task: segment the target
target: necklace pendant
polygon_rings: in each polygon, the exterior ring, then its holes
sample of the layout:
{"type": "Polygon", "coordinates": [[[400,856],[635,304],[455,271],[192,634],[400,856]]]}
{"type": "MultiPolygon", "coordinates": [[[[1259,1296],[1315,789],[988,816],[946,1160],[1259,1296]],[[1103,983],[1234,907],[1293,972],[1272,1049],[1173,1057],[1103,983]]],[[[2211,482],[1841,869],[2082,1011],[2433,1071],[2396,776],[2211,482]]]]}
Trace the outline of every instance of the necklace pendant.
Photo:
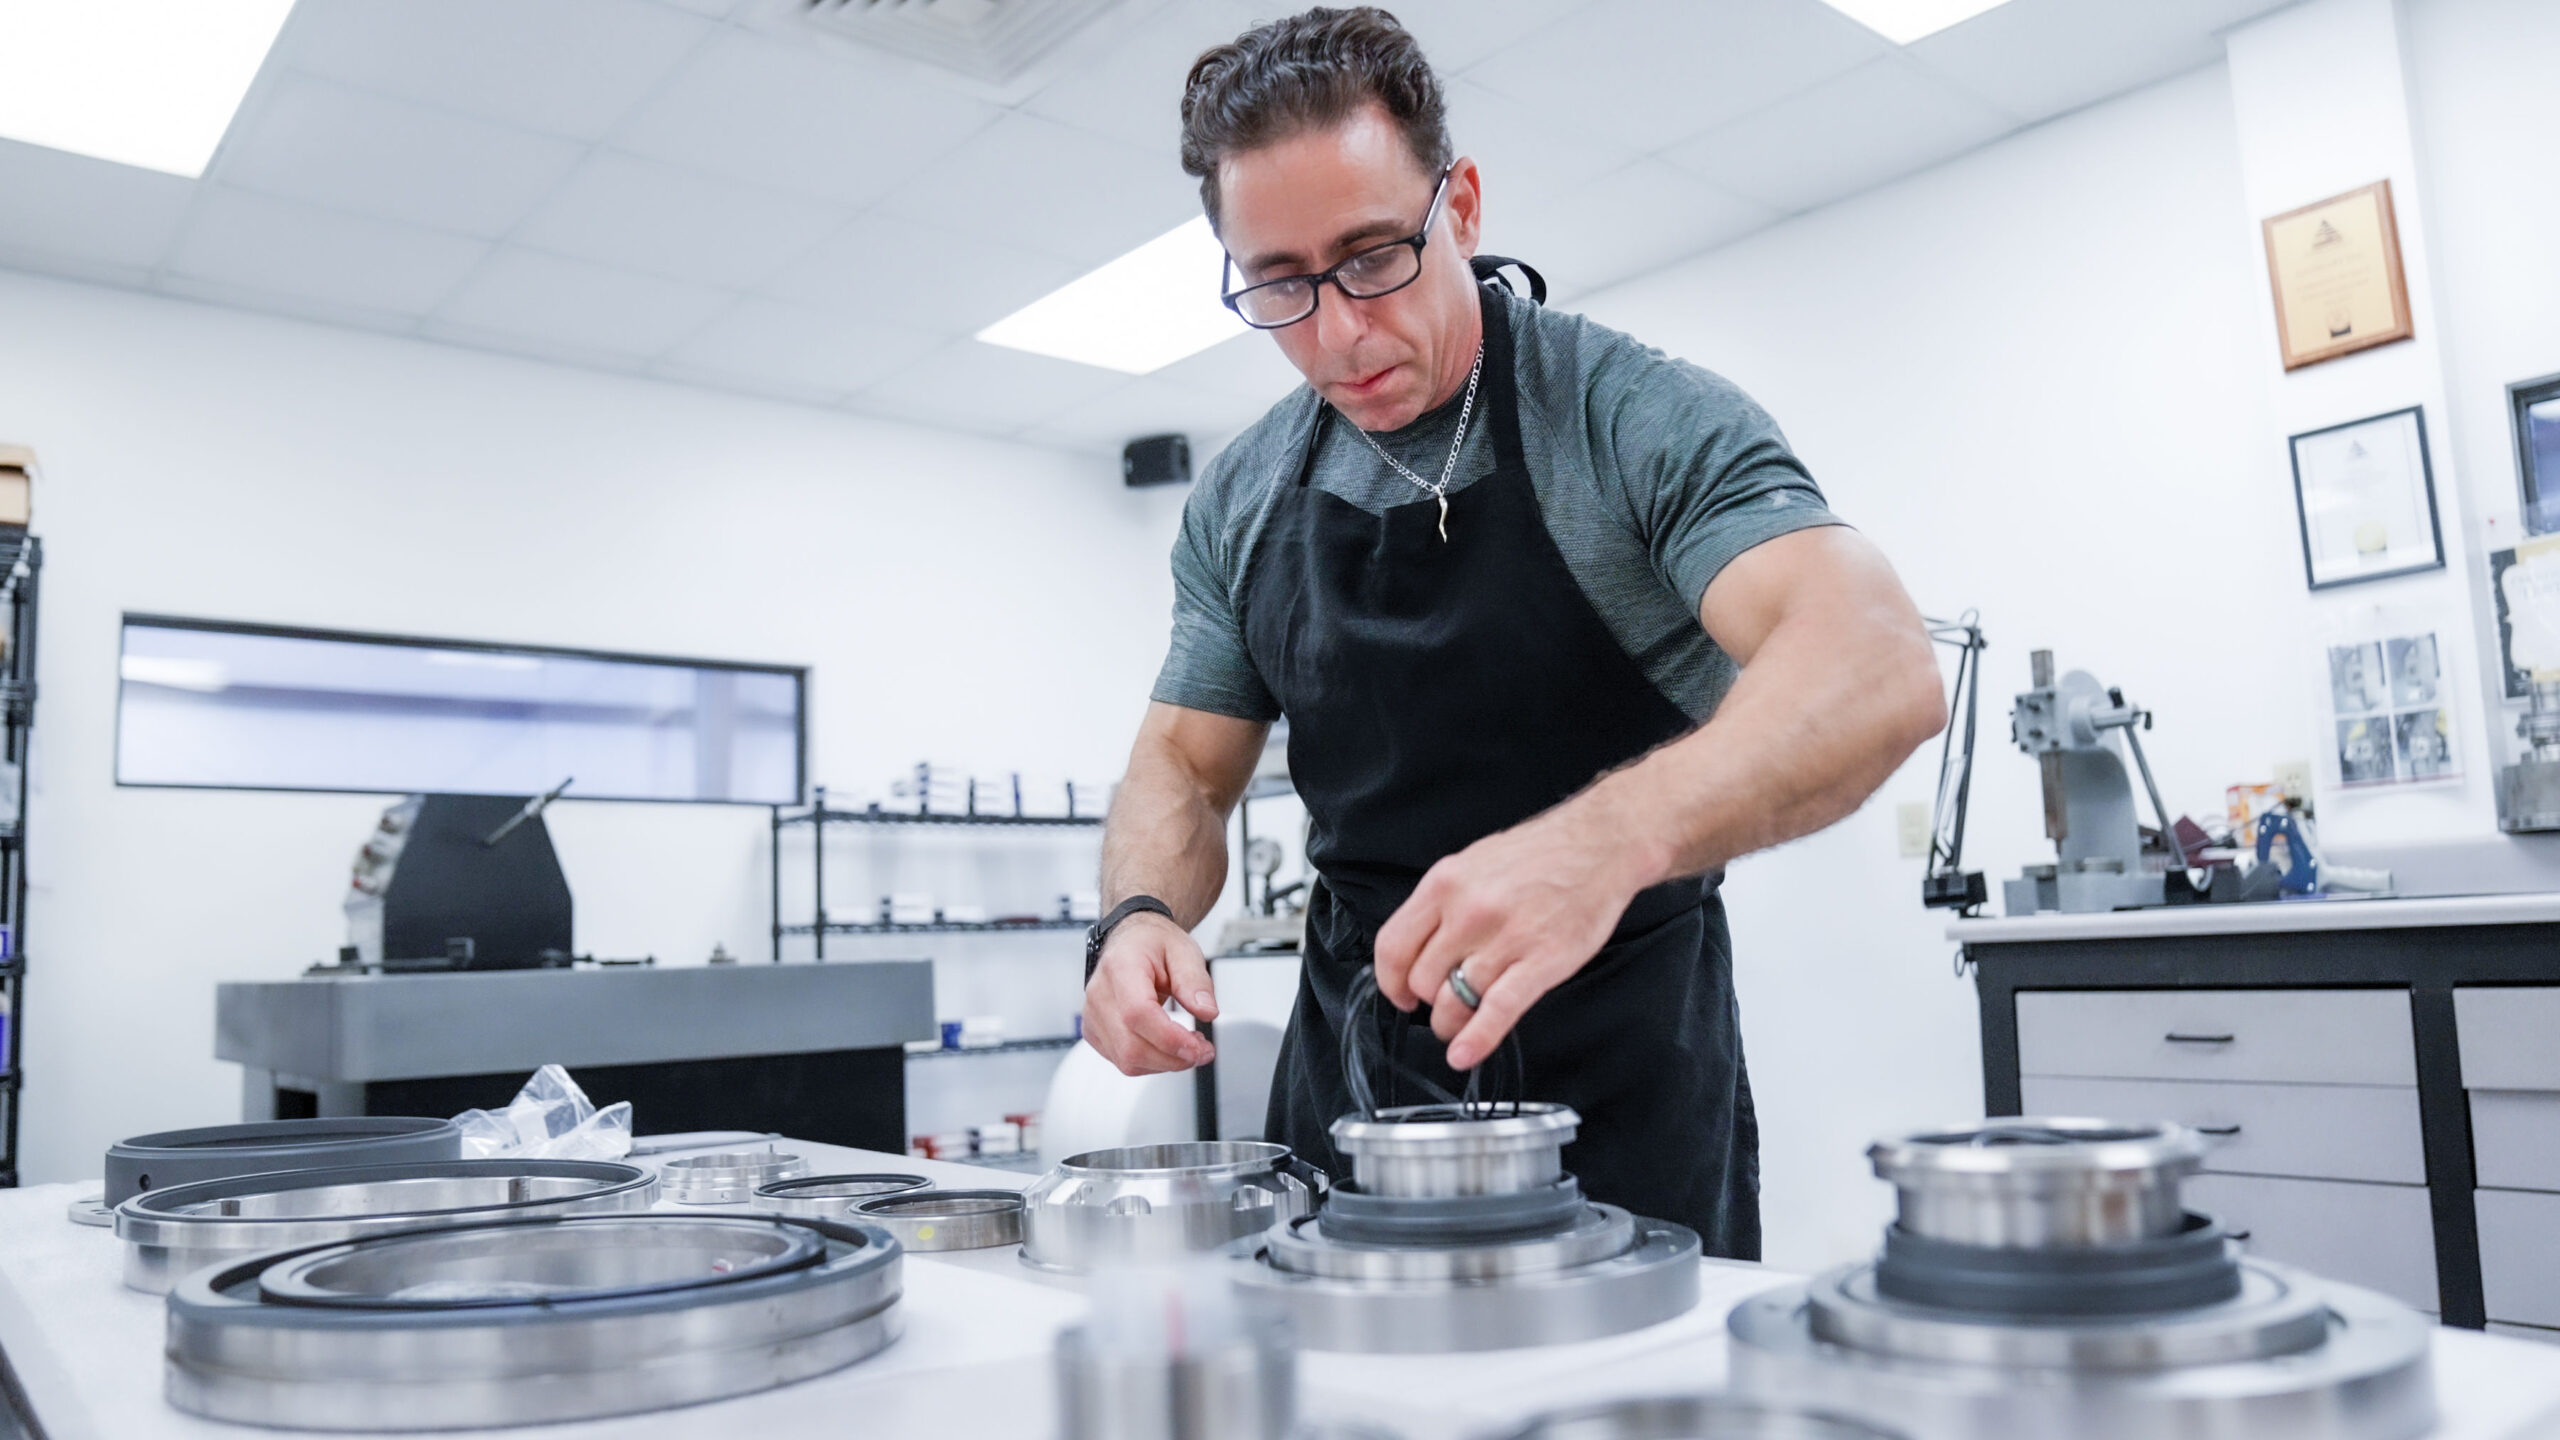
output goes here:
{"type": "Polygon", "coordinates": [[[1447,520],[1449,509],[1449,505],[1445,495],[1438,495],[1439,511],[1438,524],[1439,534],[1444,543],[1448,542],[1447,520]]]}

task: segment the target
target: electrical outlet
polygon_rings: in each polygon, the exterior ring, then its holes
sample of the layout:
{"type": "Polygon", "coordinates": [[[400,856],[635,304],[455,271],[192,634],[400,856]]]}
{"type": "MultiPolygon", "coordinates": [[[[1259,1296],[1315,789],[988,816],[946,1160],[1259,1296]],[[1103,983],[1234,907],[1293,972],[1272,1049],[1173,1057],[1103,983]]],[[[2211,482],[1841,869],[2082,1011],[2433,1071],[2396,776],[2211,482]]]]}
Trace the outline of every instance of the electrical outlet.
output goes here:
{"type": "Polygon", "coordinates": [[[2273,765],[2272,782],[2288,799],[2307,800],[2312,792],[2312,767],[2309,761],[2285,761],[2273,765]]]}
{"type": "Polygon", "coordinates": [[[1898,852],[1901,858],[1927,859],[1931,842],[1931,810],[1928,804],[1921,802],[1903,802],[1897,806],[1896,821],[1898,852]]]}

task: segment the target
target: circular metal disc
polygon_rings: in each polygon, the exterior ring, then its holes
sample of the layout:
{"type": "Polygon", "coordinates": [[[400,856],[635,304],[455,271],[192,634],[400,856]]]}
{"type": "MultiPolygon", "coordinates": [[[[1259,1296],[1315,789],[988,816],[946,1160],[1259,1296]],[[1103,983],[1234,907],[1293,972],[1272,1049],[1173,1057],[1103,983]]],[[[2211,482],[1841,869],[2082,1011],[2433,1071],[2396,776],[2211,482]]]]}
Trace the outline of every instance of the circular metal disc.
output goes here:
{"type": "Polygon", "coordinates": [[[2327,1337],[2314,1349],[2266,1359],[2136,1370],[2057,1369],[2043,1366],[1947,1363],[1871,1353],[1819,1339],[1812,1328],[1810,1286],[1796,1285],[1749,1298],[1729,1317],[1731,1378],[1739,1393],[1769,1398],[1816,1397],[1825,1405],[1903,1428],[1916,1440],[1968,1440],[1987,1435],[2071,1436],[2078,1440],[2185,1440],[2198,1436],[2246,1436],[2253,1440],[2413,1440],[2435,1426],[2427,1318],[2385,1297],[2251,1261],[2251,1269],[2273,1272],[2291,1290],[2315,1292],[2324,1308],[2327,1337]]]}
{"type": "Polygon", "coordinates": [[[105,1204],[102,1193],[82,1195],[74,1198],[67,1207],[67,1218],[73,1223],[85,1226],[102,1228],[114,1225],[115,1210],[105,1204]]]}
{"type": "Polygon", "coordinates": [[[857,1202],[870,1198],[930,1188],[932,1183],[927,1177],[896,1173],[862,1173],[799,1177],[768,1182],[757,1188],[751,1201],[755,1210],[811,1218],[850,1220],[857,1202]]]}
{"type": "Polygon", "coordinates": [[[1386,1353],[1446,1353],[1565,1343],[1624,1333],[1676,1317],[1698,1303],[1700,1240],[1693,1231],[1667,1222],[1634,1218],[1635,1244],[1616,1255],[1587,1265],[1511,1275],[1495,1281],[1359,1280],[1281,1271],[1264,1258],[1235,1262],[1238,1285],[1286,1312],[1305,1348],[1328,1351],[1386,1353]]]}
{"type": "Polygon", "coordinates": [[[178,1409],[222,1420],[296,1429],[409,1431],[523,1425],[624,1414],[747,1393],[828,1372],[880,1350],[900,1334],[900,1245],[876,1228],[758,1216],[581,1216],[410,1234],[255,1257],[202,1270],[180,1282],[168,1299],[167,1397],[178,1409]],[[271,1294],[286,1273],[319,1290],[334,1284],[334,1304],[278,1303],[271,1294]],[[770,1261],[752,1274],[705,1272],[684,1283],[673,1272],[743,1253],[770,1261]],[[467,1278],[469,1296],[438,1302],[420,1287],[467,1278]],[[779,1262],[815,1249],[814,1263],[779,1262]]]}
{"type": "Polygon", "coordinates": [[[1021,1242],[1025,1198],[1017,1191],[987,1189],[983,1190],[938,1190],[886,1196],[859,1203],[855,1213],[862,1222],[879,1227],[896,1236],[907,1249],[921,1253],[988,1248],[1021,1242]]]}
{"type": "Polygon", "coordinates": [[[2319,1285],[2299,1285],[2281,1269],[2243,1261],[2241,1294],[2230,1301],[2169,1315],[2006,1321],[1978,1318],[1901,1303],[1877,1294],[1872,1263],[1843,1267],[1809,1282],[1808,1325],[1818,1339],[1869,1353],[1928,1361],[2125,1371],[2243,1361],[2304,1352],[2322,1344],[2329,1332],[2319,1285]]]}
{"type": "Polygon", "coordinates": [[[1517,1275],[1554,1271],[1595,1263],[1625,1252],[1635,1246],[1636,1220],[1617,1206],[1586,1205],[1571,1229],[1561,1234],[1505,1243],[1436,1247],[1364,1244],[1334,1240],[1324,1234],[1321,1214],[1276,1228],[1266,1236],[1268,1262],[1286,1272],[1353,1280],[1457,1283],[1498,1280],[1517,1275]]]}
{"type": "Polygon", "coordinates": [[[808,1164],[801,1156],[777,1152],[770,1148],[760,1151],[721,1152],[679,1157],[665,1161],[659,1169],[665,1199],[678,1204],[703,1205],[743,1203],[751,1200],[757,1188],[767,1184],[808,1174],[808,1164]]]}
{"type": "Polygon", "coordinates": [[[147,1293],[164,1293],[178,1277],[217,1261],[253,1252],[337,1243],[394,1231],[561,1215],[647,1211],[658,1196],[658,1180],[638,1167],[614,1162],[494,1159],[348,1167],[220,1179],[150,1191],[133,1197],[112,1213],[118,1236],[126,1242],[125,1284],[147,1293]]]}
{"type": "Polygon", "coordinates": [[[1611,1401],[1538,1415],[1504,1440],[1903,1440],[1900,1433],[1830,1412],[1745,1400],[1718,1393],[1611,1401]]]}

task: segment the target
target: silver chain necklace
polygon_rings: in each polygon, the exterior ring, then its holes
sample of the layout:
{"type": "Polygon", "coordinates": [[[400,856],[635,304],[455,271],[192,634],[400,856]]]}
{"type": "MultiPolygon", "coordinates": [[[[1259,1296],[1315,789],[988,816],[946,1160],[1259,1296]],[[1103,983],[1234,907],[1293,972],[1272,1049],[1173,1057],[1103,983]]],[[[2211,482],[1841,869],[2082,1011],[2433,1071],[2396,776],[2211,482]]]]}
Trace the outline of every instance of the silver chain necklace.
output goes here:
{"type": "Polygon", "coordinates": [[[1449,510],[1447,492],[1467,436],[1473,405],[1481,375],[1484,352],[1481,341],[1470,372],[1455,437],[1437,483],[1427,480],[1397,459],[1356,423],[1353,428],[1395,472],[1436,499],[1439,506],[1438,526],[1440,538],[1446,543],[1448,539],[1446,522],[1449,510]]]}

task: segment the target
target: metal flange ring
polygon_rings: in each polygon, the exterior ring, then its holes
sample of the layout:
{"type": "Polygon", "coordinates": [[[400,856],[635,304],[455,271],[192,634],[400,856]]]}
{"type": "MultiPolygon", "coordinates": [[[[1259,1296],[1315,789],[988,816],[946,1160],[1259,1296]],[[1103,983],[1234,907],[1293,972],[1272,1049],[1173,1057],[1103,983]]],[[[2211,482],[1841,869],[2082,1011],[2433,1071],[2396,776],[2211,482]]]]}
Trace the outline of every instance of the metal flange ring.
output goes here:
{"type": "Polygon", "coordinates": [[[747,1393],[826,1373],[879,1351],[901,1333],[901,1247],[876,1228],[761,1216],[649,1214],[581,1217],[418,1231],[218,1263],[183,1279],[168,1297],[166,1396],[177,1409],[221,1420],[292,1429],[413,1431],[526,1425],[633,1413],[747,1393]]]}
{"type": "Polygon", "coordinates": [[[894,1234],[906,1248],[919,1253],[989,1248],[1021,1242],[1025,1200],[1020,1192],[997,1189],[975,1190],[929,1190],[879,1197],[856,1205],[855,1218],[894,1234]]]}
{"type": "Polygon", "coordinates": [[[761,1151],[739,1151],[683,1156],[665,1161],[659,1169],[665,1198],[673,1203],[691,1205],[735,1204],[749,1201],[761,1185],[808,1174],[808,1163],[798,1155],[779,1152],[769,1147],[761,1151]]]}
{"type": "Polygon", "coordinates": [[[858,1201],[930,1188],[933,1183],[925,1176],[899,1173],[852,1173],[806,1176],[770,1181],[755,1188],[751,1204],[760,1211],[808,1218],[849,1220],[858,1201]]]}

